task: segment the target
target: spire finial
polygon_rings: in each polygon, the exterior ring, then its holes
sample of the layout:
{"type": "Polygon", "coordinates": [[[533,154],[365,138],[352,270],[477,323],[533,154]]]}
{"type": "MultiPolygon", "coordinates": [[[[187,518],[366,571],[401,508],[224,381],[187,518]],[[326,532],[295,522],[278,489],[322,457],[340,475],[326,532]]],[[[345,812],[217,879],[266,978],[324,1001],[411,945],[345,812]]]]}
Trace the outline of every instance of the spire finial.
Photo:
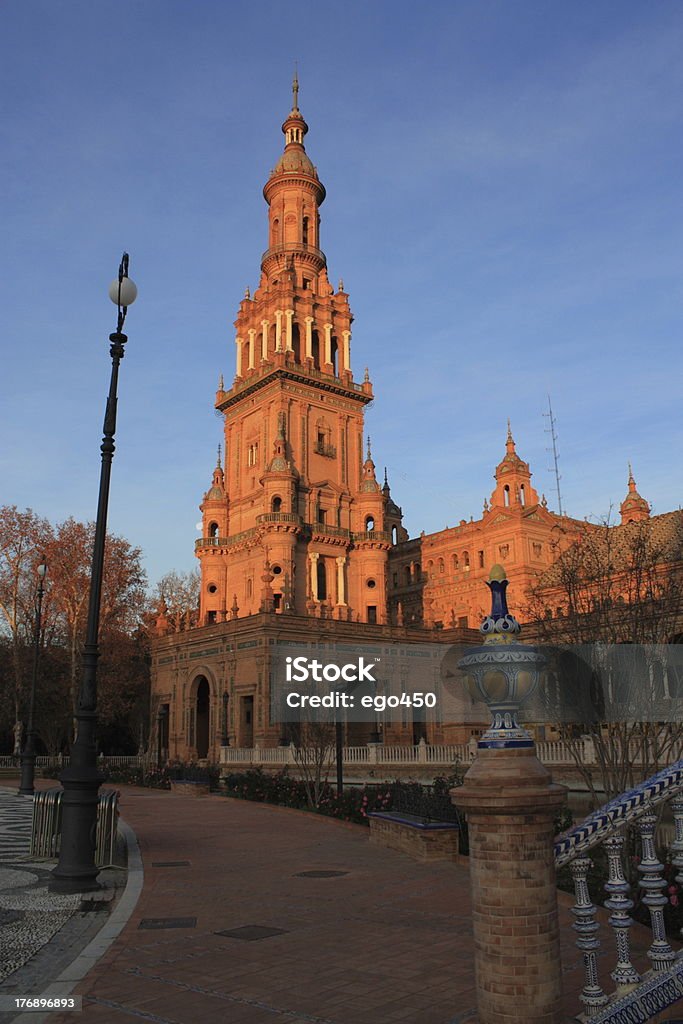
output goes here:
{"type": "Polygon", "coordinates": [[[299,88],[298,75],[297,62],[295,62],[295,67],[293,80],[292,84],[293,102],[292,109],[298,112],[298,96],[299,88]]]}
{"type": "Polygon", "coordinates": [[[222,372],[219,376],[218,388],[219,392],[224,390],[224,378],[222,372]]]}
{"type": "Polygon", "coordinates": [[[371,439],[369,434],[367,437],[367,461],[371,461],[372,457],[371,454],[371,439]]]}
{"type": "Polygon", "coordinates": [[[385,465],[384,470],[384,486],[388,486],[388,485],[387,469],[385,465]]]}
{"type": "Polygon", "coordinates": [[[221,469],[221,454],[222,448],[221,450],[221,445],[219,442],[217,449],[217,469],[221,469]]]}
{"type": "Polygon", "coordinates": [[[628,462],[629,484],[631,481],[635,482],[634,479],[632,470],[632,466],[630,460],[628,462]]]}
{"type": "Polygon", "coordinates": [[[507,423],[507,432],[506,447],[507,453],[511,455],[515,453],[515,443],[512,434],[511,427],[510,418],[508,418],[507,423]]]}

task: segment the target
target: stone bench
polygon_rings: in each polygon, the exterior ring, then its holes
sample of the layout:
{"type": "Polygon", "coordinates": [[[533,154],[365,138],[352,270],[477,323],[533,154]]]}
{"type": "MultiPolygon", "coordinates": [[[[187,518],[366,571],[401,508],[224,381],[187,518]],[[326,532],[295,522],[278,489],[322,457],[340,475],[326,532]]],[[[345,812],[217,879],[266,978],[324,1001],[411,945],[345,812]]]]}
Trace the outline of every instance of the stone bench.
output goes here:
{"type": "Polygon", "coordinates": [[[453,822],[429,821],[417,815],[399,811],[388,811],[384,812],[369,812],[370,842],[405,853],[415,859],[423,862],[459,859],[459,826],[453,822]]]}

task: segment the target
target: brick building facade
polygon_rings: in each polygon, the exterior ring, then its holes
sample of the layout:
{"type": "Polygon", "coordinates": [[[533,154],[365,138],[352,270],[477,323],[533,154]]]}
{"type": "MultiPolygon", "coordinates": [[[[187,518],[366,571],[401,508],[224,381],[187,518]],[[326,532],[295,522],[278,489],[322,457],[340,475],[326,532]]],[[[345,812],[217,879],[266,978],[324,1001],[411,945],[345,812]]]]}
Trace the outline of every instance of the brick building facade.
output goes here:
{"type": "MultiPolygon", "coordinates": [[[[387,641],[408,645],[430,641],[474,642],[488,594],[483,584],[493,563],[504,563],[518,612],[528,590],[585,528],[585,523],[554,514],[533,487],[529,465],[518,455],[509,424],[503,457],[494,471],[495,487],[479,519],[410,540],[386,478],[379,483],[364,425],[364,410],[374,396],[367,369],[359,382],[352,370],[350,301],[341,281],[336,289],[330,283],[320,235],[320,208],[326,192],[303,144],[308,128],[299,109],[296,79],[292,108],[284,122],[285,147],[263,190],[268,209],[268,247],[262,256],[259,286],[241,300],[235,324],[235,376],[227,390],[221,378],[214,405],[224,418],[224,446],[202,502],[202,536],[195,544],[202,575],[198,627],[170,635],[161,613],[153,653],[153,714],[162,710],[160,747],[172,756],[216,759],[226,732],[232,747],[276,746],[283,730],[271,717],[268,695],[268,646],[276,638],[387,641]]],[[[408,723],[387,728],[385,739],[395,742],[460,742],[470,735],[455,723],[408,723]]],[[[637,493],[631,476],[621,518],[649,516],[649,506],[637,493]]],[[[369,727],[358,725],[347,730],[347,742],[366,742],[369,727]]]]}

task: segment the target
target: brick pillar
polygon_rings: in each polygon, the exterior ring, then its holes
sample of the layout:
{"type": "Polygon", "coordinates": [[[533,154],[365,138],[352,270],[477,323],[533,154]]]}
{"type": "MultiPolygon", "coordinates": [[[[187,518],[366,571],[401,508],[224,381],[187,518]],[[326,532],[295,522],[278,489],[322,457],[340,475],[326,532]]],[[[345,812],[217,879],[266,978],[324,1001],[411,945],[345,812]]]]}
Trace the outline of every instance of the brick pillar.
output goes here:
{"type": "Polygon", "coordinates": [[[553,850],[553,817],[565,801],[566,788],[552,783],[551,775],[537,758],[533,747],[481,748],[461,787],[450,792],[468,818],[478,1014],[479,1024],[560,1024],[565,1019],[562,994],[557,897],[553,850]]]}

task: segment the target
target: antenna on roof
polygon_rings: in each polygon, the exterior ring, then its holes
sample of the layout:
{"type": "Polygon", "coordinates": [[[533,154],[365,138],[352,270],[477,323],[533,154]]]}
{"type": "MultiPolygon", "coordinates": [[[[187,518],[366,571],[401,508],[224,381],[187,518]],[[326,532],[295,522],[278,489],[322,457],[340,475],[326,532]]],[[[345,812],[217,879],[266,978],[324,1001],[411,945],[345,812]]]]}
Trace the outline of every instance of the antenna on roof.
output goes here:
{"type": "Polygon", "coordinates": [[[548,412],[543,414],[544,417],[548,418],[550,426],[544,431],[551,434],[552,442],[552,447],[545,450],[552,452],[553,458],[553,467],[547,471],[554,472],[556,484],[556,490],[558,502],[558,512],[561,517],[563,514],[560,485],[561,478],[558,465],[559,455],[557,448],[557,437],[555,429],[555,419],[553,415],[550,397],[548,394],[548,412]]]}

